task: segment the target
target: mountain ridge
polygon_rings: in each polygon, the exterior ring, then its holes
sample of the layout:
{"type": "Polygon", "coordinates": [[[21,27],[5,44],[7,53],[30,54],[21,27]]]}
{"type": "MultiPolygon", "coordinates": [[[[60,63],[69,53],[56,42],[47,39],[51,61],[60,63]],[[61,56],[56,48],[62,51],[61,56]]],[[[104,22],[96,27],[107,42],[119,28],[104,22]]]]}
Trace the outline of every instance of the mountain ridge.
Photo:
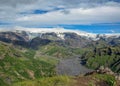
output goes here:
{"type": "Polygon", "coordinates": [[[50,33],[54,33],[60,38],[64,40],[65,33],[74,33],[80,36],[93,39],[95,42],[95,40],[99,40],[100,36],[101,37],[107,38],[112,37],[116,38],[120,36],[120,33],[105,33],[101,34],[95,33],[84,32],[86,31],[75,30],[67,29],[59,27],[53,28],[31,28],[19,27],[17,26],[11,29],[0,29],[0,32],[15,32],[19,33],[26,32],[28,35],[30,40],[31,39],[32,39],[36,37],[36,36],[40,36],[40,38],[42,34],[50,33]],[[33,35],[34,33],[34,37],[33,35]]]}

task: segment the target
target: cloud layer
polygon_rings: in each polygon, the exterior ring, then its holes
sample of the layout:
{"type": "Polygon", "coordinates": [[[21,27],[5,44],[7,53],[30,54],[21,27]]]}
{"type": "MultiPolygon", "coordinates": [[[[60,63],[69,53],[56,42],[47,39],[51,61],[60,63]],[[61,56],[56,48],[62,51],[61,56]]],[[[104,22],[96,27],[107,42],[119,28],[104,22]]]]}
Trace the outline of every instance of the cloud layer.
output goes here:
{"type": "Polygon", "coordinates": [[[105,23],[113,23],[120,22],[120,1],[118,0],[46,0],[48,1],[44,0],[0,0],[0,23],[8,23],[14,26],[25,26],[46,25],[50,25],[69,24],[88,24],[105,23]]]}

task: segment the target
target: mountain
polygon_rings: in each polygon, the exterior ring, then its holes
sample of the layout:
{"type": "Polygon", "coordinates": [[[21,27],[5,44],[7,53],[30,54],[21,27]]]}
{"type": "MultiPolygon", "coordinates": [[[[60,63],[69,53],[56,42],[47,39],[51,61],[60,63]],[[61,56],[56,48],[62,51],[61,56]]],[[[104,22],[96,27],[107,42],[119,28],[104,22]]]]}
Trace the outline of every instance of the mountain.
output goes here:
{"type": "Polygon", "coordinates": [[[12,43],[16,45],[20,45],[26,47],[36,48],[40,45],[42,45],[47,44],[51,42],[55,42],[59,43],[58,42],[63,45],[66,46],[66,45],[70,47],[77,47],[75,48],[85,47],[89,45],[94,45],[95,41],[96,43],[102,41],[100,42],[104,42],[110,45],[110,44],[113,45],[118,44],[119,41],[116,41],[119,39],[120,35],[120,34],[95,34],[89,33],[82,31],[73,30],[69,30],[62,28],[51,28],[53,29],[47,28],[42,29],[29,28],[31,29],[27,28],[23,28],[17,27],[16,28],[9,30],[1,30],[0,35],[0,40],[5,42],[12,43]]]}
{"type": "MultiPolygon", "coordinates": [[[[116,82],[115,80],[115,76],[108,75],[101,73],[103,74],[91,74],[91,69],[92,70],[98,70],[101,66],[106,67],[108,67],[117,74],[118,73],[120,73],[120,35],[118,34],[94,34],[81,31],[77,31],[69,30],[61,28],[51,29],[48,28],[44,29],[37,29],[31,28],[33,29],[23,28],[24,29],[19,28],[15,28],[11,30],[1,30],[0,33],[0,85],[2,86],[6,86],[13,85],[11,86],[32,85],[36,84],[34,85],[40,86],[45,84],[48,85],[49,81],[51,85],[56,86],[62,83],[62,86],[69,84],[70,84],[71,80],[75,81],[78,83],[72,85],[74,86],[79,83],[80,85],[80,83],[84,85],[85,84],[81,82],[81,80],[86,81],[86,80],[90,81],[95,79],[96,81],[94,84],[108,84],[105,86],[109,86],[109,84],[113,84],[111,86],[116,82]],[[74,80],[70,78],[68,74],[73,74],[77,76],[81,73],[81,69],[83,74],[84,71],[84,73],[89,72],[90,75],[87,76],[77,77],[74,76],[74,80]],[[101,82],[97,81],[98,80],[102,80],[101,82]],[[60,67],[58,69],[58,71],[56,67],[60,67]],[[105,79],[102,78],[104,75],[105,79]],[[62,76],[65,74],[66,74],[66,76],[62,76]],[[63,74],[63,75],[59,75],[59,74],[63,74]]],[[[91,83],[85,82],[89,85],[91,83]]]]}

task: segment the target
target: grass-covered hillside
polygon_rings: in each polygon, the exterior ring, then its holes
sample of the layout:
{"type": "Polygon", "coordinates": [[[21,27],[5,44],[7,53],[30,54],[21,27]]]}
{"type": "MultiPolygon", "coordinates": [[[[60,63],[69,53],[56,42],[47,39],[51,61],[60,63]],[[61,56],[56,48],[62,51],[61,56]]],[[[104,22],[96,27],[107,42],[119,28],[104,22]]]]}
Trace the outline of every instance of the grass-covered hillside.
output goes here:
{"type": "Polygon", "coordinates": [[[16,49],[10,45],[4,43],[0,43],[0,86],[3,86],[7,84],[7,85],[17,82],[27,80],[35,79],[45,77],[50,77],[54,75],[55,75],[55,61],[54,63],[52,62],[57,60],[52,59],[52,61],[49,59],[34,59],[34,54],[35,56],[36,51],[32,50],[27,50],[29,49],[23,50],[16,49]]]}
{"type": "Polygon", "coordinates": [[[37,56],[43,55],[47,55],[52,57],[63,58],[68,58],[82,55],[85,51],[89,51],[85,48],[81,49],[83,48],[72,48],[68,46],[63,46],[58,44],[54,42],[52,43],[50,43],[50,44],[39,47],[39,51],[38,49],[39,55],[37,56]]]}
{"type": "Polygon", "coordinates": [[[83,75],[75,77],[63,76],[59,76],[44,78],[33,80],[26,81],[20,82],[18,82],[11,85],[14,86],[118,86],[120,85],[119,80],[116,80],[114,76],[106,74],[90,74],[92,75],[83,76],[83,75]]]}
{"type": "Polygon", "coordinates": [[[110,47],[96,47],[93,51],[87,52],[86,52],[84,56],[83,54],[83,58],[87,60],[86,63],[86,65],[87,67],[95,69],[100,67],[101,66],[109,67],[110,68],[115,72],[120,72],[120,46],[110,46],[112,47],[108,46],[110,47]]]}
{"type": "Polygon", "coordinates": [[[71,84],[73,83],[72,80],[73,82],[72,78],[71,78],[67,76],[55,76],[53,77],[49,77],[43,78],[32,80],[25,81],[21,82],[18,82],[11,85],[13,86],[73,86],[71,84]]]}

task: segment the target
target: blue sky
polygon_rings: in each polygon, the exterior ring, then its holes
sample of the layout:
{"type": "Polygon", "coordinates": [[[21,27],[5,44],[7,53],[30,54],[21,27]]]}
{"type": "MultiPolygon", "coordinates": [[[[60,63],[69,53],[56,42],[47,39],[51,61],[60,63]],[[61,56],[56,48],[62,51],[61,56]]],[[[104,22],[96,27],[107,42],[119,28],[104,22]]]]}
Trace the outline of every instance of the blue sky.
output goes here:
{"type": "Polygon", "coordinates": [[[36,28],[45,27],[51,27],[49,28],[56,27],[62,27],[68,29],[72,29],[81,30],[94,33],[120,33],[120,0],[8,0],[0,0],[0,28],[6,28],[4,27],[10,28],[18,26],[23,27],[27,27],[31,28],[32,27],[36,28]]]}
{"type": "Polygon", "coordinates": [[[99,24],[95,24],[93,25],[60,25],[63,27],[69,29],[73,29],[80,30],[92,33],[120,33],[120,24],[108,24],[110,25],[106,24],[101,24],[97,25],[99,24]]]}

